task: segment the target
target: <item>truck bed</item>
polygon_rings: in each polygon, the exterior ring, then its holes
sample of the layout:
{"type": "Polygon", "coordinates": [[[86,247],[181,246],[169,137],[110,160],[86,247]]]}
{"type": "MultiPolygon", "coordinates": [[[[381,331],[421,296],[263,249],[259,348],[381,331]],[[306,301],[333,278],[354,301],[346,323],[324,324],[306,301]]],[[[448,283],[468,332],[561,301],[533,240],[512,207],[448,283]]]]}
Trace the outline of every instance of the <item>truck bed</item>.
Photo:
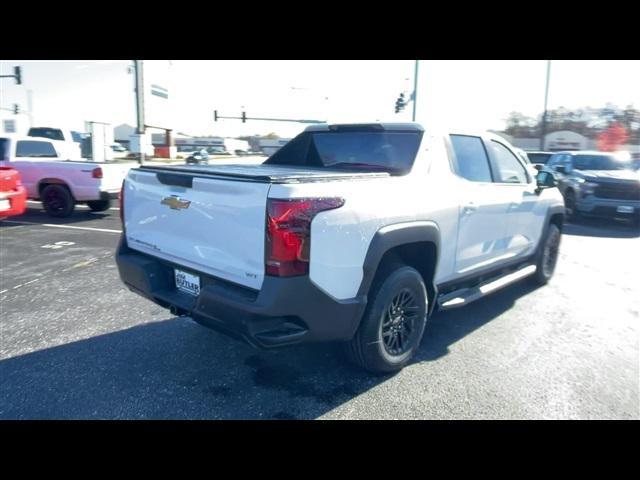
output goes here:
{"type": "Polygon", "coordinates": [[[337,180],[348,180],[358,178],[372,178],[389,177],[389,172],[357,172],[334,169],[305,167],[305,168],[260,164],[248,165],[228,164],[226,165],[180,165],[158,166],[142,166],[137,170],[161,173],[190,174],[194,176],[204,176],[208,177],[233,179],[237,181],[245,181],[263,183],[304,183],[337,180]]]}

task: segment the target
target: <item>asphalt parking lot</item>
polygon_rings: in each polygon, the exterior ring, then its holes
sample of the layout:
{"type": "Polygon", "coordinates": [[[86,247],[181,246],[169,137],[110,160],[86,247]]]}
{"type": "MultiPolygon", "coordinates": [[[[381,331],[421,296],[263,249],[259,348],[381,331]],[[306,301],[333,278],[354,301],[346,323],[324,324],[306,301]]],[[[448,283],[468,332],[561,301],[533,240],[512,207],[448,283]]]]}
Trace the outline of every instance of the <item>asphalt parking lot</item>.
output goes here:
{"type": "Polygon", "coordinates": [[[294,347],[277,351],[259,351],[200,326],[184,316],[180,318],[126,290],[119,279],[113,256],[119,237],[120,222],[117,208],[98,214],[79,207],[71,218],[61,221],[46,216],[38,203],[30,202],[27,214],[0,223],[0,418],[5,419],[460,419],[639,419],[640,233],[628,225],[592,220],[566,225],[557,272],[550,284],[537,289],[525,280],[465,308],[437,314],[429,322],[416,360],[396,376],[371,377],[344,362],[336,345],[294,347]]]}

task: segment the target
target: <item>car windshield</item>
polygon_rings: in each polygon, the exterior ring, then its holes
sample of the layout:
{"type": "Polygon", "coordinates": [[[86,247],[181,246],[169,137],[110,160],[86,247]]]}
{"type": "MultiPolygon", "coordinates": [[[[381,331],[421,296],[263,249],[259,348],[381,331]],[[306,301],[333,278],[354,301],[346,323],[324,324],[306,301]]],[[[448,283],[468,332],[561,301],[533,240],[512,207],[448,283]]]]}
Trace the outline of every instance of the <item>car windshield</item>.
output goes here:
{"type": "Polygon", "coordinates": [[[304,132],[286,144],[267,160],[264,164],[323,168],[380,171],[386,171],[390,173],[406,173],[411,169],[417,153],[422,136],[422,132],[414,131],[409,132],[401,131],[338,131],[336,132],[304,132]]]}
{"type": "Polygon", "coordinates": [[[607,155],[576,155],[573,159],[573,168],[580,170],[622,170],[630,168],[627,161],[627,163],[616,160],[613,156],[607,155]]]}

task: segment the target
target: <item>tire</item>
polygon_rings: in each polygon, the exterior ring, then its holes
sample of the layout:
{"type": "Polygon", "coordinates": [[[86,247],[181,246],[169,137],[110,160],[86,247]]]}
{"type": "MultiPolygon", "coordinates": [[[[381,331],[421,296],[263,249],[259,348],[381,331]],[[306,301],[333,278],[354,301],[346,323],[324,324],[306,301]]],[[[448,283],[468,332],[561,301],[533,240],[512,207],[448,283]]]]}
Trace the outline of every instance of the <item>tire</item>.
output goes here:
{"type": "Polygon", "coordinates": [[[108,199],[106,200],[88,201],[87,204],[92,211],[96,212],[100,212],[105,211],[109,209],[111,205],[111,201],[108,199]]]}
{"type": "Polygon", "coordinates": [[[411,359],[419,347],[424,331],[427,315],[427,294],[425,284],[419,272],[411,267],[403,265],[395,265],[377,277],[370,291],[368,304],[360,325],[354,337],[346,346],[346,354],[353,363],[373,373],[389,373],[401,370],[411,359]]]}
{"type": "Polygon", "coordinates": [[[540,285],[545,285],[552,277],[556,267],[561,239],[561,233],[559,228],[554,224],[550,224],[546,235],[541,244],[541,250],[536,263],[536,271],[533,277],[536,283],[540,285]]]}
{"type": "Polygon", "coordinates": [[[575,194],[573,190],[567,190],[564,196],[564,200],[566,213],[568,219],[574,220],[574,221],[579,219],[580,215],[576,208],[576,203],[575,194]]]}
{"type": "Polygon", "coordinates": [[[64,185],[56,184],[48,185],[41,191],[41,200],[46,212],[51,216],[61,218],[69,217],[73,212],[75,208],[75,201],[68,188],[64,185]]]}

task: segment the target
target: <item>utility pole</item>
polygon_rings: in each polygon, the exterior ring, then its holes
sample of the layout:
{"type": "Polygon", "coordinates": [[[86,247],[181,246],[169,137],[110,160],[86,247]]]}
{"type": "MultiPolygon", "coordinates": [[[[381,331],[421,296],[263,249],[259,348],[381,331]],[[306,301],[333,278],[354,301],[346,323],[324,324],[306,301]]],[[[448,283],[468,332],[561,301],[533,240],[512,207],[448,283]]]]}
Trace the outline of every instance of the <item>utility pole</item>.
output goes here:
{"type": "Polygon", "coordinates": [[[413,108],[412,121],[415,122],[416,120],[416,112],[417,96],[418,76],[418,72],[419,60],[415,60],[414,75],[414,81],[413,102],[413,108]]]}
{"type": "Polygon", "coordinates": [[[29,88],[27,91],[27,102],[28,110],[29,124],[30,128],[33,127],[33,91],[29,88]]]}
{"type": "Polygon", "coordinates": [[[143,165],[144,159],[144,147],[142,143],[143,139],[142,137],[145,133],[144,106],[144,95],[143,72],[142,60],[134,60],[135,82],[136,103],[137,123],[137,133],[139,137],[140,156],[139,163],[143,165]]]}
{"type": "Polygon", "coordinates": [[[540,150],[544,150],[544,139],[546,134],[547,112],[548,95],[549,89],[549,84],[551,64],[551,60],[548,60],[547,63],[546,84],[545,89],[544,112],[543,113],[541,131],[540,146],[540,150]]]}

